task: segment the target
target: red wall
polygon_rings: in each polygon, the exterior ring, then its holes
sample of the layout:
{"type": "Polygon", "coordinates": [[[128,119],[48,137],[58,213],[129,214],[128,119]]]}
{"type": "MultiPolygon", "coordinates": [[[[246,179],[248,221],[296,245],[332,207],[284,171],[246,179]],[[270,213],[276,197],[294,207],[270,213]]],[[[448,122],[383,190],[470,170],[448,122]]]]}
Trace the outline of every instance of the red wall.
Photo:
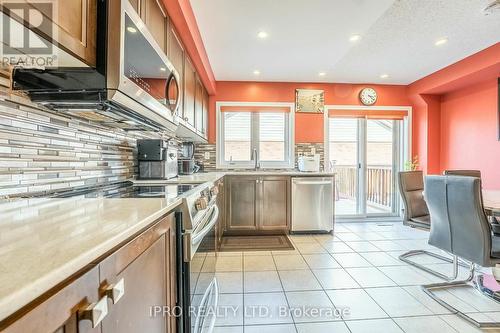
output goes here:
{"type": "MultiPolygon", "coordinates": [[[[370,86],[377,90],[378,94],[378,99],[375,105],[392,106],[407,106],[411,104],[407,96],[405,86],[389,85],[355,84],[333,84],[293,83],[263,82],[217,82],[216,95],[210,97],[209,122],[209,142],[214,143],[216,135],[215,101],[254,102],[295,102],[295,89],[299,88],[308,89],[321,89],[325,91],[325,104],[330,105],[334,104],[341,105],[360,105],[358,97],[359,91],[366,86],[370,86]]],[[[324,114],[311,114],[297,113],[295,117],[295,143],[322,143],[324,140],[324,114]]]]}
{"type": "Polygon", "coordinates": [[[479,169],[482,173],[484,187],[490,189],[500,189],[500,141],[498,141],[498,105],[498,88],[496,78],[485,82],[443,95],[441,99],[441,171],[447,169],[479,169]]]}
{"type": "MultiPolygon", "coordinates": [[[[443,155],[452,154],[440,145],[447,134],[443,133],[442,116],[442,97],[449,95],[460,96],[470,89],[474,89],[486,82],[494,82],[500,75],[500,42],[485,49],[438,71],[413,83],[408,86],[408,96],[412,102],[413,110],[413,154],[419,156],[421,170],[427,173],[440,173],[443,168],[443,155]]],[[[490,103],[496,103],[496,99],[492,102],[490,98],[490,103]]],[[[480,105],[484,101],[476,101],[480,105]]],[[[463,117],[460,113],[456,117],[463,117]]]]}

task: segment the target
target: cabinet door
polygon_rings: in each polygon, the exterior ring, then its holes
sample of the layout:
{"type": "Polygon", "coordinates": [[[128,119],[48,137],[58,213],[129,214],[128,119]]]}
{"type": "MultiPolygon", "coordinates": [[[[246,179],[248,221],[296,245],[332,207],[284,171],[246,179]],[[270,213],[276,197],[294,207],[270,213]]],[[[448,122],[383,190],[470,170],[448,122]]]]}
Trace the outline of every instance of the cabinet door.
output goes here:
{"type": "Polygon", "coordinates": [[[110,301],[110,308],[108,316],[102,321],[102,333],[118,332],[122,333],[143,332],[174,332],[175,318],[160,313],[151,315],[151,307],[156,306],[173,308],[175,304],[175,286],[173,282],[175,278],[175,264],[171,259],[175,257],[174,224],[174,219],[172,214],[136,238],[103,261],[100,266],[101,291],[116,285],[122,285],[123,294],[114,304],[110,301]]]}
{"type": "MultiPolygon", "coordinates": [[[[40,25],[36,20],[36,15],[25,17],[24,25],[31,24],[30,29],[44,38],[53,41],[55,36],[55,41],[64,49],[90,66],[96,66],[96,40],[97,18],[97,0],[86,0],[56,1],[57,6],[56,17],[54,17],[52,7],[46,5],[46,2],[39,2],[32,0],[21,0],[21,2],[29,4],[33,8],[40,12],[45,18],[53,22],[53,26],[44,24],[40,25]],[[34,21],[30,22],[32,16],[34,21]],[[55,35],[52,31],[56,31],[55,35]]],[[[2,4],[8,8],[8,3],[2,4]]]]}
{"type": "MultiPolygon", "coordinates": [[[[170,26],[168,36],[168,56],[174,67],[179,74],[179,87],[184,87],[184,56],[185,58],[184,50],[182,44],[175,31],[173,27],[170,26]]],[[[180,99],[178,113],[179,117],[184,117],[183,112],[183,94],[181,94],[180,99]]]]}
{"type": "MultiPolygon", "coordinates": [[[[63,332],[96,333],[101,332],[101,326],[99,323],[94,329],[90,320],[82,319],[78,311],[91,304],[99,301],[99,271],[97,265],[95,267],[70,283],[41,303],[34,306],[9,326],[5,327],[0,326],[0,331],[7,333],[28,332],[34,333],[41,332],[63,332]]],[[[101,299],[105,306],[106,300],[101,299]]]]}
{"type": "Polygon", "coordinates": [[[166,12],[161,4],[156,0],[143,0],[143,3],[141,7],[141,16],[146,26],[162,49],[166,55],[167,52],[167,19],[166,12]]]}
{"type": "Polygon", "coordinates": [[[185,62],[184,71],[185,69],[184,78],[185,90],[184,99],[184,120],[194,127],[195,125],[195,105],[196,83],[196,73],[194,67],[188,57],[185,57],[185,62]]]}
{"type": "Polygon", "coordinates": [[[195,128],[201,133],[203,129],[203,98],[204,98],[203,94],[204,88],[201,82],[197,76],[196,82],[195,103],[195,128]]]}
{"type": "Polygon", "coordinates": [[[250,177],[236,176],[229,178],[229,192],[226,197],[228,201],[228,212],[226,222],[226,227],[228,231],[246,231],[257,230],[258,226],[257,225],[257,185],[258,177],[250,177]]]}
{"type": "Polygon", "coordinates": [[[209,97],[208,93],[204,88],[203,93],[204,91],[203,102],[203,114],[202,133],[204,134],[205,138],[207,138],[208,130],[208,115],[209,101],[209,97]]]}
{"type": "Polygon", "coordinates": [[[290,203],[289,201],[290,177],[263,177],[260,182],[261,188],[259,192],[260,196],[258,200],[260,209],[259,224],[259,230],[287,230],[289,225],[290,203]]]}
{"type": "Polygon", "coordinates": [[[129,0],[130,3],[137,13],[140,15],[140,10],[141,0],[129,0]]]}
{"type": "Polygon", "coordinates": [[[217,245],[219,248],[222,242],[222,237],[224,233],[225,229],[225,212],[226,208],[225,203],[225,191],[224,184],[223,180],[220,180],[217,184],[219,191],[217,198],[217,205],[219,209],[220,213],[219,214],[219,219],[217,227],[217,245]]]}

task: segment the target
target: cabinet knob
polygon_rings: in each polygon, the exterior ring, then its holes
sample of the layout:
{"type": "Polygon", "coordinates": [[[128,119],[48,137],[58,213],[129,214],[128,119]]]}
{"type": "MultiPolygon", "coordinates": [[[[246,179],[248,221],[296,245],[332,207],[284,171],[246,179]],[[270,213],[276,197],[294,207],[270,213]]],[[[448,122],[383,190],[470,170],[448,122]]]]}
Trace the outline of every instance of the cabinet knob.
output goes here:
{"type": "Polygon", "coordinates": [[[103,294],[105,295],[112,300],[112,303],[115,304],[124,296],[125,292],[125,288],[124,277],[117,282],[118,283],[107,285],[103,290],[103,294]]]}
{"type": "Polygon", "coordinates": [[[79,320],[91,320],[93,328],[97,327],[102,320],[107,316],[108,312],[108,297],[104,295],[98,302],[92,303],[86,306],[78,311],[78,316],[79,320]]]}

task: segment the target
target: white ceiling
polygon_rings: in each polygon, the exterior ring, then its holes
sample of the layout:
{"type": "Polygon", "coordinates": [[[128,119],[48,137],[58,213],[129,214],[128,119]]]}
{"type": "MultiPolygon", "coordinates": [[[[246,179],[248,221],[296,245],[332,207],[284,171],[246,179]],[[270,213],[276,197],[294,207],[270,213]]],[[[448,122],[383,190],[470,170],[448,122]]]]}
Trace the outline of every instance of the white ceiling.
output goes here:
{"type": "Polygon", "coordinates": [[[500,10],[486,17],[481,10],[492,0],[251,0],[190,0],[217,81],[241,81],[328,82],[408,84],[500,41],[500,10]],[[448,37],[448,43],[438,47],[433,44],[441,37],[448,37]],[[363,38],[354,44],[348,40],[352,34],[360,34],[363,38]],[[259,39],[256,34],[263,29],[269,36],[265,39],[259,39]],[[381,80],[380,75],[386,73],[389,77],[381,80]],[[258,76],[253,74],[254,69],[262,73],[258,76]],[[319,77],[318,72],[326,72],[325,76],[319,77]]]}

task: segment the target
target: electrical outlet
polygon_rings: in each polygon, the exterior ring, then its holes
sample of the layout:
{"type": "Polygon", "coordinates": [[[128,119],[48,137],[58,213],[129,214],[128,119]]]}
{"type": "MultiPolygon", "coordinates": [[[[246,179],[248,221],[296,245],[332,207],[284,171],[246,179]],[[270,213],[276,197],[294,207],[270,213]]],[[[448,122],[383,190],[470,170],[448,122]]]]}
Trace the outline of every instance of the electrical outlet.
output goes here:
{"type": "Polygon", "coordinates": [[[316,148],[314,147],[312,147],[310,151],[312,155],[315,155],[316,153],[316,148]]]}
{"type": "Polygon", "coordinates": [[[210,151],[209,153],[208,151],[204,153],[204,156],[205,160],[209,160],[210,158],[210,151]]]}

